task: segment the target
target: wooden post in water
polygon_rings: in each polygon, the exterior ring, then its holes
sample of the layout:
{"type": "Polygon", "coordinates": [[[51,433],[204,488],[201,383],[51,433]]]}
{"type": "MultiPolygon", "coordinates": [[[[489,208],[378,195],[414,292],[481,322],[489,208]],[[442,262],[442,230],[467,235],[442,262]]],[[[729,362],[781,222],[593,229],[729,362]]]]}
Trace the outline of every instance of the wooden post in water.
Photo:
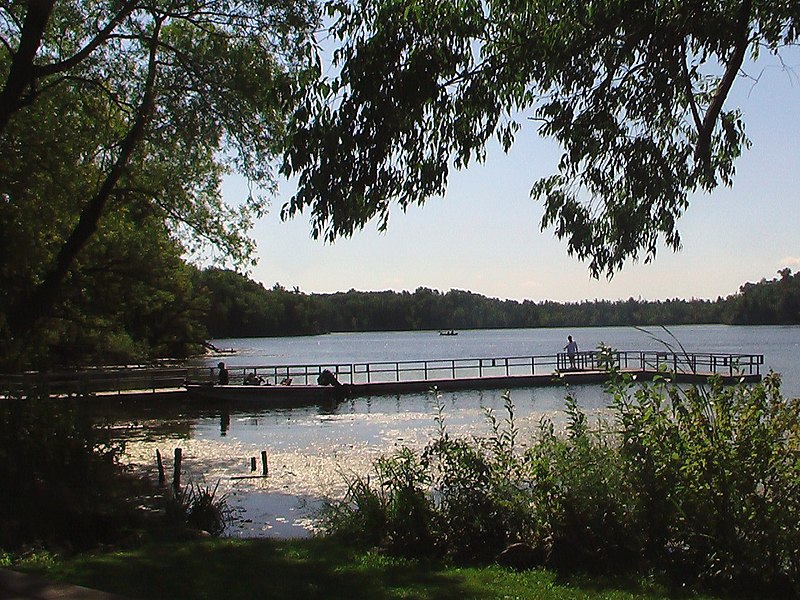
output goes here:
{"type": "Polygon", "coordinates": [[[158,485],[162,487],[165,483],[165,476],[163,463],[161,454],[159,449],[156,449],[156,457],[158,473],[158,485]]]}
{"type": "Polygon", "coordinates": [[[176,448],[174,452],[174,461],[173,482],[173,486],[176,491],[180,489],[182,454],[182,448],[176,448]]]}
{"type": "Polygon", "coordinates": [[[264,450],[261,452],[262,468],[262,475],[266,477],[267,475],[268,477],[268,465],[267,452],[268,451],[264,450]]]}

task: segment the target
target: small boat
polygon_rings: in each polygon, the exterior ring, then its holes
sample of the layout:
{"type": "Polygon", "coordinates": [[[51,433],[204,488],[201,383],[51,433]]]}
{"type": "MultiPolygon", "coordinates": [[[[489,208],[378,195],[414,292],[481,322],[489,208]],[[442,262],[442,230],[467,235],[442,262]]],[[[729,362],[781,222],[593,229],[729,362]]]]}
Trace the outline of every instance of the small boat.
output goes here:
{"type": "Polygon", "coordinates": [[[457,336],[458,332],[454,330],[445,330],[443,331],[439,331],[439,335],[442,336],[457,336]]]}

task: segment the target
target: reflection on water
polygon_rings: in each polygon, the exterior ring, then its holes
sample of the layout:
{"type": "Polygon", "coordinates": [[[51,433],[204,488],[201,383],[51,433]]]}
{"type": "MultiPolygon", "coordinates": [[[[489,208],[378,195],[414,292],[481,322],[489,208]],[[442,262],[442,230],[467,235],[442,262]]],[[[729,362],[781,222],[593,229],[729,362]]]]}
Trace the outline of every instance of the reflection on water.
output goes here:
{"type": "MultiPolygon", "coordinates": [[[[327,411],[315,406],[287,409],[198,411],[163,409],[107,415],[126,442],[125,462],[156,481],[155,449],[161,450],[167,472],[171,473],[174,448],[182,448],[182,480],[213,488],[219,482],[218,494],[226,494],[238,518],[227,534],[246,537],[260,536],[303,537],[314,532],[315,518],[326,499],[339,499],[345,494],[347,477],[368,475],[375,458],[403,446],[422,448],[436,433],[437,401],[432,394],[350,399],[327,411]],[[269,477],[261,478],[261,451],[268,454],[269,477]],[[255,473],[250,469],[253,457],[258,465],[255,473]],[[125,424],[135,424],[129,428],[120,427],[125,424]]],[[[490,409],[501,419],[506,417],[501,391],[466,391],[441,394],[447,430],[454,436],[486,436],[490,431],[485,412],[490,409]]],[[[512,395],[521,445],[534,434],[543,416],[562,424],[564,388],[515,389],[512,395]]],[[[570,390],[587,412],[594,413],[604,408],[607,398],[597,386],[573,386],[570,390]]]]}

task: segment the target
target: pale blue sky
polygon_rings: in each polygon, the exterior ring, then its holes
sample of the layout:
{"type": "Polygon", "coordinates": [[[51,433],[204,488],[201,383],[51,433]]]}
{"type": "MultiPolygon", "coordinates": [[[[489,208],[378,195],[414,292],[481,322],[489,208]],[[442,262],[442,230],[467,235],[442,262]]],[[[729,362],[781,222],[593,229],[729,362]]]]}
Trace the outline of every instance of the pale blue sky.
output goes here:
{"type": "MultiPolygon", "coordinates": [[[[291,184],[284,183],[267,216],[256,224],[253,234],[258,244],[259,265],[249,274],[269,287],[276,282],[308,292],[410,290],[423,286],[445,291],[455,288],[500,298],[567,301],[601,298],[614,299],[715,298],[733,293],[745,282],[774,277],[783,266],[800,271],[800,79],[800,51],[794,49],[783,54],[788,71],[773,56],[764,57],[757,66],[749,65],[747,74],[760,77],[758,84],[740,78],[726,107],[740,105],[753,147],[738,162],[734,188],[720,188],[711,196],[695,195],[679,225],[684,247],[678,254],[662,249],[652,264],[629,264],[612,281],[590,279],[586,265],[567,255],[565,245],[549,230],[539,231],[542,205],[530,199],[529,190],[536,179],[553,172],[561,150],[552,142],[539,138],[535,123],[525,121],[509,156],[494,148],[485,164],[452,173],[446,197],[430,199],[423,207],[392,211],[387,233],[378,233],[374,222],[353,236],[330,245],[311,238],[309,220],[303,215],[287,223],[279,220],[280,207],[291,192],[291,184]]],[[[226,197],[233,202],[240,190],[227,185],[226,197]]]]}

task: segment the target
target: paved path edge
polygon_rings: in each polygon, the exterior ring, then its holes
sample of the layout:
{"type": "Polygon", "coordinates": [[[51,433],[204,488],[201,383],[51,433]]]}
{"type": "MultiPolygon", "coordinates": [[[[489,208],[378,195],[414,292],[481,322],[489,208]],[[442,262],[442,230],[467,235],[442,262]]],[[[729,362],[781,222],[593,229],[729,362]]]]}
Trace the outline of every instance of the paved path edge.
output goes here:
{"type": "Polygon", "coordinates": [[[122,596],[80,586],[51,581],[41,576],[0,568],[0,599],[5,600],[130,600],[122,596]]]}

